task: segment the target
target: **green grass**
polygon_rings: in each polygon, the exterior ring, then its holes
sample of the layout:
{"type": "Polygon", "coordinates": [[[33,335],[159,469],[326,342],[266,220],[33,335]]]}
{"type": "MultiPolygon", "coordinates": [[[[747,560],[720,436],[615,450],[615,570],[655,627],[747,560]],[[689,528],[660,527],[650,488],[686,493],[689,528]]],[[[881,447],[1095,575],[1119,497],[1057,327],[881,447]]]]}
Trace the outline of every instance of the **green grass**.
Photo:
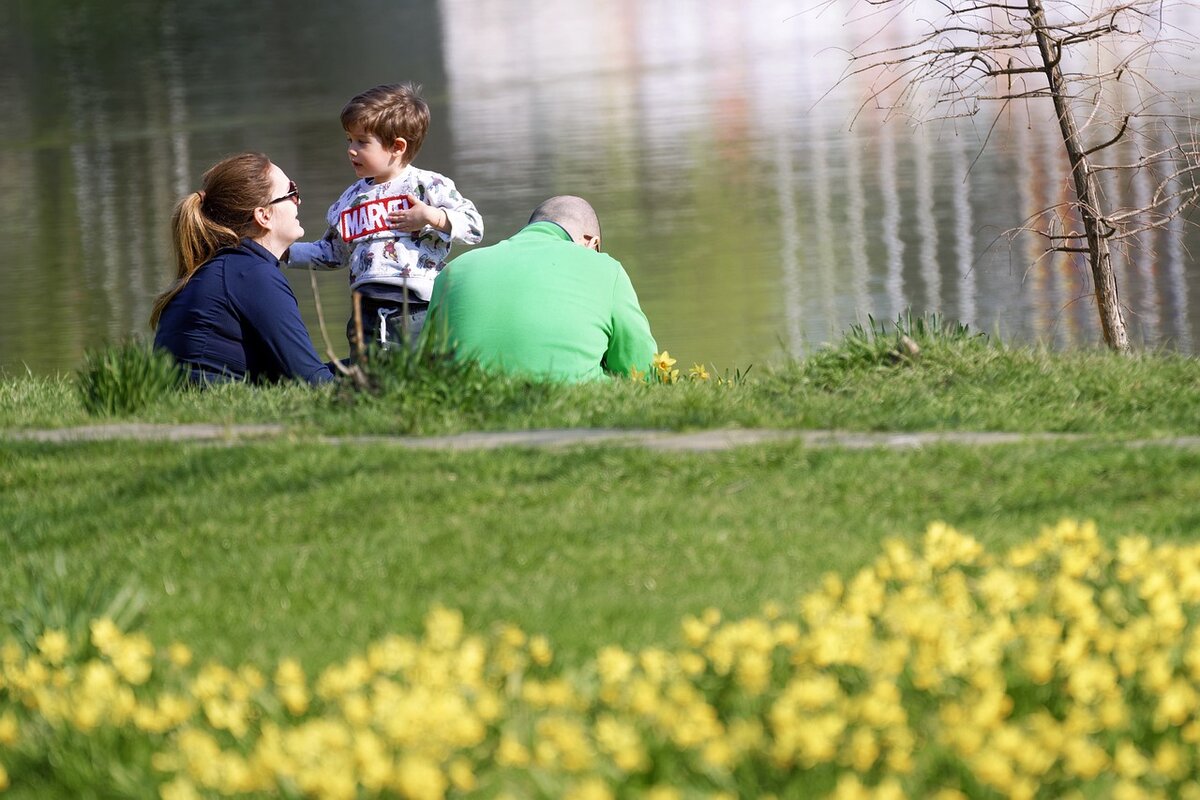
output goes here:
{"type": "Polygon", "coordinates": [[[82,405],[88,413],[97,416],[127,415],[138,412],[177,391],[184,384],[184,375],[171,354],[140,341],[135,340],[126,344],[87,352],[76,379],[82,405]]]}
{"type": "Polygon", "coordinates": [[[387,632],[415,632],[431,604],[462,608],[471,627],[506,619],[551,637],[567,663],[580,663],[605,642],[631,646],[674,642],[680,618],[713,605],[733,615],[755,613],[768,601],[790,602],[828,570],[847,575],[873,559],[887,536],[915,540],[931,520],[944,519],[998,550],[1035,535],[1040,526],[1067,517],[1096,519],[1107,540],[1139,531],[1159,540],[1193,538],[1200,525],[1193,499],[1200,494],[1200,452],[1162,448],[1127,449],[1115,444],[936,448],[909,452],[812,450],[792,443],[693,456],[597,447],[565,451],[417,452],[381,447],[274,442],[227,447],[123,443],[56,446],[0,444],[0,608],[38,609],[37,596],[54,595],[68,617],[97,610],[87,588],[99,584],[136,590],[144,602],[145,629],[157,642],[186,641],[204,658],[265,663],[290,654],[315,667],[345,656],[387,632]]]}
{"type": "MultiPolygon", "coordinates": [[[[343,659],[389,632],[414,634],[435,603],[461,609],[474,631],[504,620],[549,637],[566,670],[585,664],[602,645],[675,645],[681,618],[713,606],[733,617],[757,613],[765,603],[790,603],[830,571],[846,576],[875,559],[889,536],[915,542],[930,522],[944,519],[999,553],[1064,517],[1094,519],[1106,540],[1140,532],[1157,541],[1193,541],[1200,530],[1200,450],[1127,446],[1128,437],[1200,434],[1200,360],[1161,352],[1122,357],[1099,351],[1063,353],[1001,345],[930,319],[902,319],[897,326],[857,326],[837,345],[801,361],[756,368],[732,384],[607,382],[585,386],[557,386],[492,375],[426,353],[377,364],[368,389],[225,385],[206,390],[142,390],[162,376],[141,351],[110,351],[69,377],[0,376],[0,430],[128,422],[284,423],[287,437],[232,445],[120,442],[51,445],[0,439],[0,611],[6,633],[31,642],[46,626],[81,631],[91,617],[106,613],[146,631],[157,644],[185,641],[201,660],[268,665],[290,655],[311,671],[343,659]],[[1091,433],[1088,441],[979,447],[940,446],[911,451],[812,449],[793,442],[690,455],[614,447],[456,452],[315,442],[315,433],[430,433],[560,427],[699,429],[730,426],[904,431],[939,430],[1091,433]],[[108,403],[84,402],[98,374],[108,403]]],[[[96,782],[85,775],[69,786],[47,772],[46,783],[15,787],[16,796],[69,796],[96,782]]],[[[79,764],[103,765],[112,746],[94,758],[84,737],[79,764]]]]}
{"type": "MultiPolygon", "coordinates": [[[[731,382],[545,384],[492,375],[426,350],[375,363],[368,389],[230,385],[135,396],[137,410],[85,411],[86,365],[76,377],[0,377],[0,428],[63,427],[120,420],[146,422],[284,423],[290,434],[275,441],[226,447],[197,444],[41,445],[0,440],[0,561],[0,606],[47,614],[45,596],[87,614],[100,602],[85,587],[134,585],[146,599],[146,624],[158,640],[180,638],[223,660],[268,660],[292,652],[316,664],[339,657],[388,630],[412,630],[435,601],[463,608],[475,625],[504,618],[552,635],[572,658],[587,657],[598,643],[648,644],[671,636],[680,617],[708,606],[749,614],[768,600],[787,601],[827,570],[848,573],[873,558],[886,535],[915,536],[932,520],[944,519],[1000,547],[1064,516],[1096,518],[1107,537],[1138,531],[1161,537],[1193,536],[1200,525],[1188,499],[1200,495],[1200,455],[1179,449],[1125,449],[1129,436],[1200,434],[1200,360],[1161,352],[1124,357],[1098,351],[1062,353],[1004,346],[934,319],[904,317],[894,325],[855,326],[842,342],[805,360],[750,371],[731,382]],[[697,429],[730,426],[864,430],[982,430],[1095,433],[1089,443],[975,448],[943,447],[914,452],[807,450],[797,443],[702,455],[661,454],[621,448],[583,448],[562,452],[414,452],[386,446],[324,445],[311,439],[317,433],[422,433],[565,427],[697,429]]],[[[140,352],[126,358],[135,368],[145,371],[140,352]]],[[[136,388],[115,381],[113,395],[136,388]]]]}
{"type": "Polygon", "coordinates": [[[506,430],[560,427],[603,427],[688,429],[726,427],[834,428],[857,430],[978,430],[1069,432],[1121,435],[1200,434],[1200,359],[1163,352],[1120,356],[1101,350],[1060,353],[1038,348],[1005,346],[931,318],[902,318],[893,325],[855,326],[839,343],[802,360],[750,368],[731,385],[684,380],[672,386],[616,380],[581,386],[559,386],[494,375],[426,353],[377,366],[370,392],[355,391],[346,385],[315,390],[293,385],[268,387],[226,385],[203,391],[177,390],[139,394],[130,408],[90,416],[81,399],[86,369],[77,377],[0,376],[0,428],[62,427],[110,421],[251,423],[282,422],[296,433],[449,433],[470,430],[506,430]]]}

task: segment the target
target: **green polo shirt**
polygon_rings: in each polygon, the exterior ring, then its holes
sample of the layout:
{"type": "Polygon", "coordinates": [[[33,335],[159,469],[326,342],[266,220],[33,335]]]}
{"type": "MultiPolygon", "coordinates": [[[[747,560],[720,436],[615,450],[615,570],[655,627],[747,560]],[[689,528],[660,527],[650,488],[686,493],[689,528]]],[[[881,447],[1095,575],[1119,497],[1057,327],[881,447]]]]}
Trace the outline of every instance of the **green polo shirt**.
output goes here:
{"type": "Polygon", "coordinates": [[[562,228],[553,223],[541,222],[529,225],[510,238],[493,246],[473,250],[453,260],[437,277],[432,294],[427,329],[446,330],[462,357],[478,359],[485,367],[563,381],[584,381],[600,378],[606,373],[628,374],[631,368],[647,371],[657,347],[628,276],[617,260],[574,243],[562,228]]]}

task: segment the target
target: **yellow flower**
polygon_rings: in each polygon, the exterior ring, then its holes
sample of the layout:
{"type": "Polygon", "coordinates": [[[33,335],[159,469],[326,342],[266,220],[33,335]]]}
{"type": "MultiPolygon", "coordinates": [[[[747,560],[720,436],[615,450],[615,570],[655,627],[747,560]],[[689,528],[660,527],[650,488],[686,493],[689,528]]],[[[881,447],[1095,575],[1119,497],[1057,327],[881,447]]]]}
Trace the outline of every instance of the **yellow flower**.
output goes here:
{"type": "Polygon", "coordinates": [[[1187,775],[1189,765],[1187,751],[1169,740],[1162,743],[1154,755],[1153,766],[1156,771],[1174,780],[1183,780],[1187,775]]]}
{"type": "Polygon", "coordinates": [[[523,767],[529,763],[530,755],[528,749],[517,740],[506,734],[501,737],[496,753],[496,762],[502,766],[523,767]]]}
{"type": "Polygon", "coordinates": [[[277,668],[275,677],[276,693],[291,714],[296,715],[302,714],[308,709],[310,698],[306,683],[306,677],[300,664],[294,659],[289,658],[280,662],[277,668]]]}
{"type": "Polygon", "coordinates": [[[629,375],[630,380],[634,382],[639,382],[643,380],[646,374],[646,372],[631,366],[630,368],[629,375]]]}
{"type": "Polygon", "coordinates": [[[10,747],[16,744],[19,734],[19,727],[17,719],[11,711],[7,711],[2,715],[0,715],[0,745],[10,747]]]}
{"type": "Polygon", "coordinates": [[[167,648],[167,655],[170,662],[177,667],[185,667],[190,665],[193,657],[190,649],[185,645],[176,641],[167,648]]]}
{"type": "Polygon", "coordinates": [[[602,779],[595,777],[590,777],[572,786],[564,796],[569,800],[611,800],[614,796],[612,792],[602,779]]]}
{"type": "Polygon", "coordinates": [[[134,634],[114,643],[107,654],[111,659],[113,665],[124,680],[133,685],[140,685],[147,681],[152,671],[151,660],[154,654],[153,644],[143,634],[134,634]]]}
{"type": "Polygon", "coordinates": [[[426,644],[438,650],[448,650],[458,645],[461,640],[463,631],[463,618],[461,612],[435,605],[428,613],[425,620],[426,644]]]}
{"type": "Polygon", "coordinates": [[[455,788],[462,792],[470,792],[476,788],[477,782],[474,772],[468,759],[460,757],[451,762],[448,767],[448,775],[455,788]]]}
{"type": "Polygon", "coordinates": [[[67,636],[63,631],[51,629],[46,631],[38,640],[37,644],[39,650],[49,663],[56,666],[62,664],[69,652],[69,641],[67,636]]]}
{"type": "Polygon", "coordinates": [[[1149,763],[1145,756],[1140,752],[1134,744],[1123,740],[1117,745],[1113,760],[1113,767],[1119,776],[1134,780],[1143,775],[1149,768],[1149,763]]]}
{"type": "Polygon", "coordinates": [[[110,618],[101,618],[91,622],[91,639],[95,647],[103,653],[107,653],[110,649],[121,637],[121,631],[110,618]]]}
{"type": "Polygon", "coordinates": [[[688,645],[694,648],[700,647],[706,640],[709,634],[710,630],[709,626],[699,619],[690,615],[684,618],[682,625],[684,638],[688,645]]]}
{"type": "Polygon", "coordinates": [[[164,785],[160,788],[160,795],[163,800],[200,800],[201,795],[197,791],[194,785],[185,778],[178,777],[174,780],[164,785]]]}
{"type": "Polygon", "coordinates": [[[689,371],[689,378],[693,380],[704,381],[709,380],[710,375],[702,364],[696,362],[689,371]]]}
{"type": "Polygon", "coordinates": [[[545,636],[539,635],[531,638],[529,644],[529,648],[530,656],[534,663],[540,666],[548,666],[553,659],[553,652],[548,640],[545,636]]]}
{"type": "Polygon", "coordinates": [[[658,785],[649,789],[645,795],[645,800],[681,800],[682,796],[679,790],[673,787],[665,785],[658,785]]]}
{"type": "Polygon", "coordinates": [[[650,763],[637,730],[627,721],[623,721],[609,714],[605,714],[596,721],[595,736],[597,743],[602,750],[612,756],[614,762],[618,768],[625,772],[641,771],[649,767],[650,763]]]}
{"type": "Polygon", "coordinates": [[[635,662],[632,656],[619,647],[612,645],[604,647],[598,654],[596,666],[601,679],[605,684],[620,684],[628,678],[635,666],[635,662]]]}
{"type": "Polygon", "coordinates": [[[676,362],[676,360],[670,356],[668,351],[664,350],[661,354],[655,354],[652,358],[652,366],[660,373],[667,373],[676,362]]]}
{"type": "Polygon", "coordinates": [[[404,796],[418,800],[441,800],[444,796],[447,786],[447,781],[436,764],[426,758],[411,755],[403,757],[397,769],[398,782],[404,796]]]}

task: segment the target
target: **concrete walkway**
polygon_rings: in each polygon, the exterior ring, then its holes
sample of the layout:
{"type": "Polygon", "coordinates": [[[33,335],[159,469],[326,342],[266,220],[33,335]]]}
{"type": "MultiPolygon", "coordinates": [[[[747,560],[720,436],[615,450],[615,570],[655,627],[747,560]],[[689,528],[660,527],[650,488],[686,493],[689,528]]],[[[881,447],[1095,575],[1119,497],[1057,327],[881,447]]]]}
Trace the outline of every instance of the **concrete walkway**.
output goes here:
{"type": "MultiPolygon", "coordinates": [[[[442,436],[319,436],[312,441],[334,446],[363,445],[446,451],[489,450],[508,447],[546,449],[593,445],[639,447],[659,451],[695,452],[718,451],[769,442],[801,441],[807,447],[858,449],[881,448],[899,450],[944,445],[984,446],[1038,442],[1052,443],[1090,441],[1111,441],[1096,436],[1076,434],[1028,434],[989,432],[955,432],[871,433],[822,430],[720,429],[684,433],[653,430],[583,429],[549,429],[505,432],[474,432],[442,436]]],[[[58,429],[0,431],[0,439],[60,444],[105,441],[236,443],[284,438],[289,432],[284,425],[147,424],[143,423],[122,423],[58,429]]],[[[1200,448],[1200,437],[1173,437],[1156,439],[1122,440],[1125,447],[1159,446],[1194,449],[1200,448]]]]}

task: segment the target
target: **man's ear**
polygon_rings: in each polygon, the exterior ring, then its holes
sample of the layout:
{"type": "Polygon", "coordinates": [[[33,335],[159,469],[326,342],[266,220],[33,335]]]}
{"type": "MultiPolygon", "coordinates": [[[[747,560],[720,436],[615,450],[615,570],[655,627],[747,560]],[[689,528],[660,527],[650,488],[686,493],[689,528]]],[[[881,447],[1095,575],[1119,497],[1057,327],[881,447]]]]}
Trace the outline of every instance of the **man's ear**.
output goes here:
{"type": "Polygon", "coordinates": [[[582,245],[588,249],[598,252],[600,251],[600,237],[589,234],[584,234],[582,245]]]}
{"type": "Polygon", "coordinates": [[[402,137],[396,137],[393,142],[391,147],[391,151],[394,156],[402,160],[404,160],[408,147],[408,143],[406,139],[402,137]]]}

